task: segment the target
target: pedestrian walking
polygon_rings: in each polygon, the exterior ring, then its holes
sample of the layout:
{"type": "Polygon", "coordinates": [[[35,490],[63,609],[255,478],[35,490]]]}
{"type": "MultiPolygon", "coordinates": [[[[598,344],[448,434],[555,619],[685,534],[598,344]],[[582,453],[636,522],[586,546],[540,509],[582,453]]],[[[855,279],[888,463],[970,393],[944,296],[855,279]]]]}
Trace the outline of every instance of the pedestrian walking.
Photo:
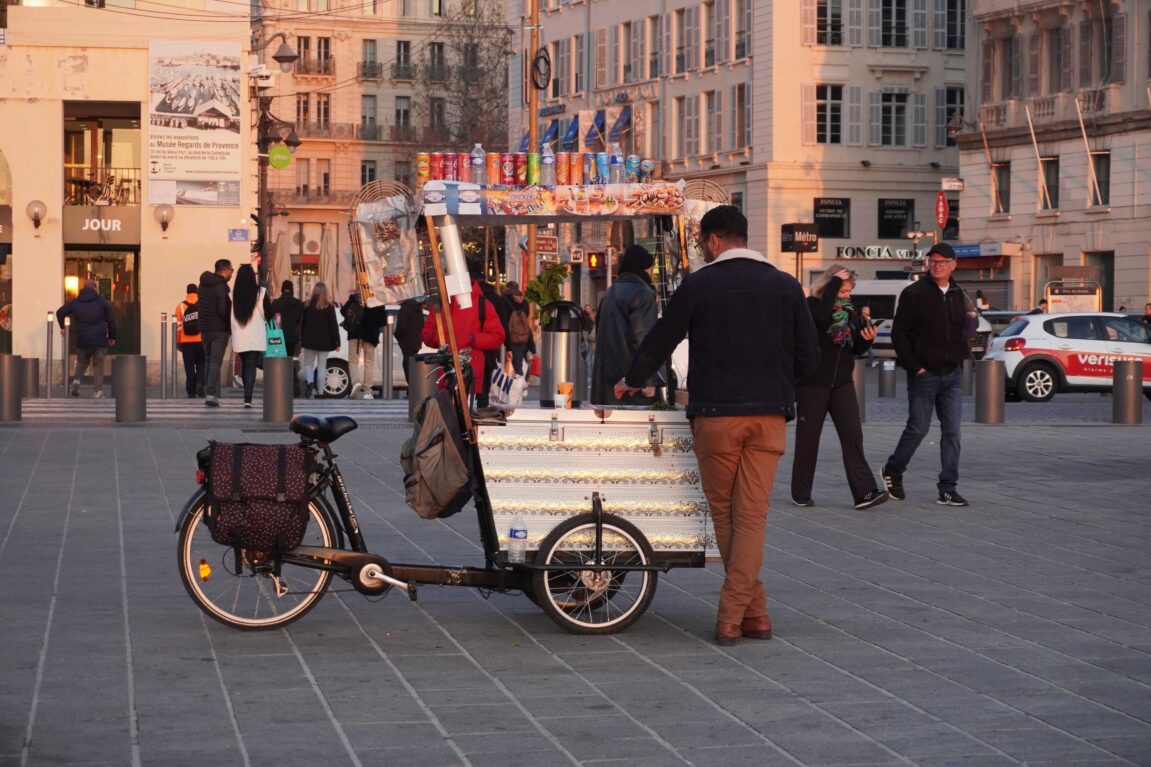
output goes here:
{"type": "Polygon", "coordinates": [[[213,272],[202,272],[198,289],[199,322],[206,360],[205,389],[205,406],[219,407],[218,397],[221,367],[231,332],[231,301],[228,283],[233,273],[233,267],[229,259],[219,259],[215,263],[213,272]]]}
{"type": "MultiPolygon", "coordinates": [[[[699,243],[706,265],[686,277],[639,348],[625,376],[614,385],[614,397],[641,390],[676,347],[690,333],[687,416],[690,420],[702,485],[711,513],[726,577],[720,591],[715,637],[720,645],[733,645],[742,638],[771,639],[772,624],[759,574],[763,559],[765,527],[775,472],[786,443],[786,421],[794,417],[795,381],[815,370],[821,360],[815,327],[799,282],[772,266],[763,255],[747,248],[747,220],[737,207],[727,205],[714,208],[701,218],[699,243]]],[[[600,307],[600,324],[607,308],[600,307]]]]}
{"type": "Polygon", "coordinates": [[[355,291],[341,309],[344,319],[343,326],[347,332],[349,345],[348,362],[352,384],[350,398],[374,399],[373,390],[377,347],[379,343],[381,330],[387,323],[386,307],[382,305],[375,307],[364,307],[359,291],[355,291]]]}
{"type": "Polygon", "coordinates": [[[203,397],[206,372],[205,365],[206,360],[200,327],[198,299],[198,287],[190,282],[186,287],[186,297],[174,310],[177,326],[177,347],[180,351],[184,367],[187,398],[203,397]]]}
{"type": "Polygon", "coordinates": [[[936,243],[927,253],[928,276],[903,290],[892,328],[892,340],[899,365],[906,370],[909,407],[908,420],[895,449],[881,471],[890,498],[899,501],[906,499],[903,476],[916,450],[929,431],[933,410],[940,421],[941,470],[938,476],[938,504],[950,506],[967,506],[968,502],[958,493],[962,399],[962,363],[970,354],[967,297],[952,277],[956,264],[955,252],[947,243],[936,243]]]}
{"type": "Polygon", "coordinates": [[[290,280],[283,280],[280,296],[271,303],[271,316],[278,316],[280,327],[284,335],[287,356],[295,357],[299,354],[300,334],[300,326],[304,309],[304,302],[294,296],[294,283],[290,280]]]}
{"type": "Polygon", "coordinates": [[[329,299],[326,283],[317,282],[303,311],[300,327],[300,340],[301,350],[299,378],[305,389],[304,396],[313,398],[324,390],[327,374],[327,359],[330,352],[340,350],[341,342],[336,307],[329,299]]]}
{"type": "Polygon", "coordinates": [[[410,385],[409,371],[411,360],[419,351],[422,345],[422,333],[424,322],[423,301],[417,298],[408,298],[401,303],[397,315],[396,323],[393,335],[399,345],[403,358],[402,363],[406,382],[410,385]]]}
{"type": "Polygon", "coordinates": [[[821,356],[819,369],[796,381],[796,444],[791,477],[791,499],[796,506],[813,507],[812,489],[821,435],[826,418],[830,414],[839,439],[845,472],[855,508],[861,510],[874,507],[888,500],[887,493],[879,489],[864,453],[862,425],[854,383],[855,357],[867,353],[876,336],[876,327],[865,319],[850,300],[855,281],[854,273],[837,264],[832,264],[813,288],[807,302],[817,331],[821,356]]]}
{"type": "Polygon", "coordinates": [[[71,397],[78,397],[82,379],[90,365],[92,366],[93,384],[93,399],[100,399],[104,397],[103,387],[104,365],[108,349],[116,344],[116,323],[111,305],[98,294],[96,281],[88,278],[76,298],[62,305],[55,313],[63,335],[65,317],[72,317],[76,328],[76,362],[75,373],[70,388],[71,397]]]}
{"type": "Polygon", "coordinates": [[[598,407],[625,405],[646,406],[655,403],[656,387],[665,383],[658,370],[654,370],[640,392],[621,401],[614,393],[614,386],[628,370],[638,349],[658,318],[658,300],[649,275],[655,263],[652,255],[642,245],[634,244],[627,247],[620,260],[619,274],[600,302],[595,328],[597,351],[593,362],[590,398],[591,403],[598,407]]]}
{"type": "Polygon", "coordinates": [[[513,369],[517,375],[526,375],[524,364],[528,353],[536,354],[536,347],[532,330],[530,305],[526,300],[518,283],[511,281],[505,286],[504,295],[510,305],[510,310],[505,345],[512,355],[513,369]]]}
{"type": "MultiPolygon", "coordinates": [[[[500,346],[505,345],[509,332],[509,323],[512,307],[495,286],[486,280],[484,265],[480,260],[469,260],[468,264],[469,272],[480,288],[487,303],[497,314],[503,331],[504,339],[500,346]]],[[[500,354],[501,350],[498,346],[496,349],[484,350],[484,367],[486,372],[477,399],[477,407],[488,407],[491,384],[491,371],[500,366],[505,355],[500,354]]]]}
{"type": "Polygon", "coordinates": [[[267,333],[266,318],[270,308],[265,288],[259,285],[255,270],[250,264],[242,264],[237,271],[233,294],[233,306],[231,320],[232,350],[240,356],[244,407],[251,409],[257,368],[261,361],[267,345],[267,333]]]}
{"type": "MultiPolygon", "coordinates": [[[[451,297],[450,310],[456,344],[460,350],[471,349],[470,364],[473,380],[470,392],[478,397],[482,390],[482,381],[491,371],[486,366],[485,351],[497,350],[505,342],[503,326],[497,313],[484,296],[475,272],[470,270],[472,279],[471,307],[462,309],[455,296],[451,297]]],[[[433,347],[438,347],[446,343],[445,328],[441,329],[436,312],[428,314],[422,330],[422,342],[433,347]]]]}

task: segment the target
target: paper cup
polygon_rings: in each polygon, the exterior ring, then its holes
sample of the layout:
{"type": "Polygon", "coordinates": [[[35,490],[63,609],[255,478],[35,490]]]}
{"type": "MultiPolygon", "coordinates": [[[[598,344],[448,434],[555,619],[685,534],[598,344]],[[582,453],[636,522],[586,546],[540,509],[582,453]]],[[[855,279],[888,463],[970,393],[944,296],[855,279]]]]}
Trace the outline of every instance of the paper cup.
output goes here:
{"type": "Polygon", "coordinates": [[[556,393],[554,400],[554,407],[557,409],[562,409],[570,407],[570,403],[567,394],[561,393],[556,393]]]}
{"type": "Polygon", "coordinates": [[[573,392],[574,386],[572,382],[557,382],[557,407],[561,407],[558,402],[561,396],[564,402],[563,407],[567,408],[571,408],[571,397],[573,392]]]}

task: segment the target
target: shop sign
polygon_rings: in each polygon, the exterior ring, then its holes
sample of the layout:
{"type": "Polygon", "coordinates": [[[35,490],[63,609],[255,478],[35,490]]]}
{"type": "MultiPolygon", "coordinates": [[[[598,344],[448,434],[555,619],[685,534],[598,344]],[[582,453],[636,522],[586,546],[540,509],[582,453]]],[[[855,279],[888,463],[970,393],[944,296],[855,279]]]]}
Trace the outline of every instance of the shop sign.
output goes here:
{"type": "Polygon", "coordinates": [[[941,191],[950,191],[961,192],[965,191],[964,179],[957,177],[945,177],[941,179],[941,191]]]}
{"type": "Polygon", "coordinates": [[[871,246],[842,246],[836,248],[836,259],[895,260],[916,260],[922,258],[921,253],[913,248],[895,248],[879,245],[871,246]]]}
{"type": "Polygon", "coordinates": [[[9,244],[13,242],[12,229],[12,207],[7,205],[0,205],[0,244],[9,244]]]}
{"type": "Polygon", "coordinates": [[[880,198],[878,202],[878,239],[897,239],[903,237],[906,232],[914,228],[914,219],[915,199],[898,199],[880,198]]]}
{"type": "Polygon", "coordinates": [[[562,114],[566,112],[567,108],[567,104],[557,104],[542,108],[538,111],[539,117],[547,117],[556,114],[562,114]]]}
{"type": "Polygon", "coordinates": [[[138,245],[140,241],[140,208],[135,206],[95,206],[64,206],[63,211],[63,236],[65,244],[132,245],[138,245]]]}
{"type": "Polygon", "coordinates": [[[851,202],[850,198],[814,198],[813,205],[814,220],[821,237],[830,238],[850,238],[850,210],[851,202]]]}
{"type": "Polygon", "coordinates": [[[537,235],[536,240],[536,251],[538,255],[557,256],[559,252],[558,245],[558,237],[551,235],[537,235]]]}

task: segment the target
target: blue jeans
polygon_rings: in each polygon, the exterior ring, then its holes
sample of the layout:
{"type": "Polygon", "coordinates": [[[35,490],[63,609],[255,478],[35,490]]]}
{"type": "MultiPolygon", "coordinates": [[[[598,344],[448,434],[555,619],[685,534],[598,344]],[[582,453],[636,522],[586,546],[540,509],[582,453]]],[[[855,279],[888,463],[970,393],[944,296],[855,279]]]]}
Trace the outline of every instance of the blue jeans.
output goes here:
{"type": "Polygon", "coordinates": [[[918,375],[908,372],[909,418],[893,454],[887,459],[887,470],[897,476],[904,473],[916,450],[929,431],[933,411],[938,415],[941,431],[941,469],[937,486],[940,492],[951,492],[957,488],[960,452],[960,426],[962,410],[962,368],[958,368],[943,374],[936,374],[926,371],[918,375]]]}

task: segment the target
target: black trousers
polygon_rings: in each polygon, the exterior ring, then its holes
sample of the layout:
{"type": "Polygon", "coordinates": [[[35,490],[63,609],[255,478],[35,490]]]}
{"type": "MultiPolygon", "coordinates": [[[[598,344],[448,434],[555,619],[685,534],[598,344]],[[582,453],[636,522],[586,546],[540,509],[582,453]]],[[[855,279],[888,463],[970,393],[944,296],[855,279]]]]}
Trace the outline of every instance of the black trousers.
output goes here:
{"type": "Polygon", "coordinates": [[[196,396],[198,389],[202,391],[206,380],[206,357],[203,344],[199,342],[179,344],[184,366],[186,382],[186,393],[189,398],[196,396]]]}
{"type": "Polygon", "coordinates": [[[791,482],[792,497],[798,500],[811,497],[821,435],[826,416],[830,414],[840,441],[844,466],[853,501],[857,502],[869,492],[878,488],[864,454],[862,427],[854,385],[850,382],[836,387],[796,387],[797,405],[796,440],[791,482]]]}

